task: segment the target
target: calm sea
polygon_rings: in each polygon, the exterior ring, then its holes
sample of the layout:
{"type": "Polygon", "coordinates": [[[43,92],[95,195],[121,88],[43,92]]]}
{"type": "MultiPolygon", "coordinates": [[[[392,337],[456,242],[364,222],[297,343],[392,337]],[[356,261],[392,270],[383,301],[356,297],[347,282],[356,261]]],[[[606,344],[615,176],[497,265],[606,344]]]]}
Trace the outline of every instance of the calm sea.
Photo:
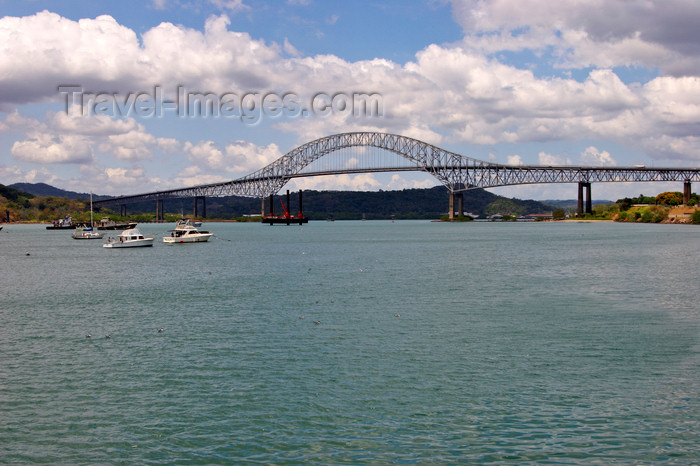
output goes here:
{"type": "Polygon", "coordinates": [[[699,463],[700,457],[700,269],[698,262],[700,229],[691,226],[596,223],[489,223],[449,224],[417,221],[313,222],[302,227],[225,223],[204,224],[215,236],[209,243],[167,246],[158,241],[171,225],[142,224],[141,231],[158,235],[153,248],[103,250],[100,240],[76,241],[65,231],[46,231],[44,226],[6,225],[0,235],[0,463],[183,464],[279,463],[294,464],[513,462],[598,463],[699,463]]]}

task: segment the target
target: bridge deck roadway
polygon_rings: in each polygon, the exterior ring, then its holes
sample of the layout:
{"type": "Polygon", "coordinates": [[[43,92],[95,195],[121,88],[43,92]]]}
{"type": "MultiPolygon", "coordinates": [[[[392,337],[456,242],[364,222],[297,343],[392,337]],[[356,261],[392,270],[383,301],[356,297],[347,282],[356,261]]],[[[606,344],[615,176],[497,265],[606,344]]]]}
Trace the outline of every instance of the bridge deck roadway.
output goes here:
{"type": "Polygon", "coordinates": [[[611,182],[696,182],[700,181],[700,169],[674,168],[609,167],[605,168],[585,167],[552,167],[522,166],[516,167],[503,165],[478,168],[465,168],[461,166],[403,167],[385,167],[329,170],[323,171],[290,173],[276,177],[262,176],[250,176],[226,182],[196,186],[187,188],[160,191],[93,201],[95,205],[123,204],[149,200],[194,197],[218,197],[225,196],[264,197],[279,191],[269,192],[264,187],[271,185],[279,185],[274,181],[283,181],[282,185],[291,179],[303,177],[380,172],[419,171],[431,173],[435,171],[448,171],[461,172],[456,178],[464,181],[448,187],[452,193],[470,189],[526,184],[611,182]]]}

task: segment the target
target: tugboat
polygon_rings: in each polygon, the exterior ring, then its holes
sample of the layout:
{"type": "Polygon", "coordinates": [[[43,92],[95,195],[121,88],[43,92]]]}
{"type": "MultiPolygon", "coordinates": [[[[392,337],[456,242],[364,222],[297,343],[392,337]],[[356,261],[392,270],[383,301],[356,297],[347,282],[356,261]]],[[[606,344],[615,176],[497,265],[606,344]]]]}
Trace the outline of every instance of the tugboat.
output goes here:
{"type": "Polygon", "coordinates": [[[52,225],[46,227],[47,230],[54,230],[75,229],[76,226],[72,221],[72,217],[67,216],[52,223],[52,225]]]}

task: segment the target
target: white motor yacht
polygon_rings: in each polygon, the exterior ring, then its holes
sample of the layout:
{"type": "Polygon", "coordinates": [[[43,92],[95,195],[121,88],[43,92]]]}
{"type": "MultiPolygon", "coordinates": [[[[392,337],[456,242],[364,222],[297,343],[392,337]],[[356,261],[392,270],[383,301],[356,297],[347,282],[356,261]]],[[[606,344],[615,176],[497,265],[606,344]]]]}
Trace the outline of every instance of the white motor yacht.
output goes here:
{"type": "Polygon", "coordinates": [[[116,240],[112,241],[109,237],[107,243],[103,244],[103,248],[117,248],[140,247],[146,247],[153,246],[154,237],[144,237],[137,228],[132,228],[123,231],[118,235],[116,240]]]}
{"type": "Polygon", "coordinates": [[[207,231],[199,230],[191,224],[189,220],[184,221],[178,221],[174,230],[169,230],[170,236],[163,236],[163,242],[167,244],[194,243],[197,242],[206,242],[213,234],[207,231]]]}

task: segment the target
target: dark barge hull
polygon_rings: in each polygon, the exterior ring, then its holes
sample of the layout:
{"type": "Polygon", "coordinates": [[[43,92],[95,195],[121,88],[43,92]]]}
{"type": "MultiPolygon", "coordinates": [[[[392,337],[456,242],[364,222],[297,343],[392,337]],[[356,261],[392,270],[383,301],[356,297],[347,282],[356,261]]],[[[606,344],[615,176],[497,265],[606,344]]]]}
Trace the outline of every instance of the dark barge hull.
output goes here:
{"type": "Polygon", "coordinates": [[[122,230],[131,229],[137,226],[137,223],[121,223],[123,224],[118,224],[103,226],[98,226],[97,229],[100,230],[122,230]]]}
{"type": "Polygon", "coordinates": [[[293,224],[299,224],[299,225],[303,224],[308,223],[308,217],[293,217],[282,216],[278,217],[263,217],[262,222],[270,225],[277,224],[284,224],[288,225],[293,224]]]}

